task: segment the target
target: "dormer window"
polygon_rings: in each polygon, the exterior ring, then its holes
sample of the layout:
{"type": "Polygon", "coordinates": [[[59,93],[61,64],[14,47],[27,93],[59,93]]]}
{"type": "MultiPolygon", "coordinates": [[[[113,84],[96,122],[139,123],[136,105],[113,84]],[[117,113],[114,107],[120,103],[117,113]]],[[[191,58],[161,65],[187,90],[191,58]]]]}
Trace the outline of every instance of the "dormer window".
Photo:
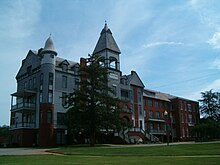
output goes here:
{"type": "Polygon", "coordinates": [[[32,70],[32,66],[28,66],[27,69],[27,74],[30,75],[32,70]]]}
{"type": "Polygon", "coordinates": [[[62,71],[63,71],[67,72],[68,68],[68,65],[67,64],[63,64],[62,67],[62,71]]]}

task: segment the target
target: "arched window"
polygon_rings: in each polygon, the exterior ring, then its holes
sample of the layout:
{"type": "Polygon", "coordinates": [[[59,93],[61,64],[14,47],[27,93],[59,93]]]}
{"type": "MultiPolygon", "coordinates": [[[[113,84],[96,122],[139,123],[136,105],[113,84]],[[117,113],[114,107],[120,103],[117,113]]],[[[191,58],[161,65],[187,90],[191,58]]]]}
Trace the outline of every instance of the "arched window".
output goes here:
{"type": "Polygon", "coordinates": [[[113,57],[110,57],[109,60],[109,67],[115,69],[117,69],[117,59],[113,57]]]}
{"type": "Polygon", "coordinates": [[[104,67],[105,65],[105,61],[104,57],[101,57],[98,61],[100,66],[104,67]]]}

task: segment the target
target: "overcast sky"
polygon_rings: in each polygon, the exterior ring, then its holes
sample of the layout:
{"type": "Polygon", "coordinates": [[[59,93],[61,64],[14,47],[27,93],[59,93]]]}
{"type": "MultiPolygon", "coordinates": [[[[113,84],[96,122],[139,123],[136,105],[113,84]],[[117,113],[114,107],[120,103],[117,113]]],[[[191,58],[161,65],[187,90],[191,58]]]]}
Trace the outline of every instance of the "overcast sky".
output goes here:
{"type": "Polygon", "coordinates": [[[200,99],[200,92],[212,89],[215,91],[220,91],[220,0],[105,0],[30,0],[0,0],[0,34],[1,66],[0,107],[0,125],[6,124],[9,125],[9,119],[11,99],[10,94],[16,92],[16,82],[15,77],[21,65],[21,61],[25,58],[30,49],[37,50],[43,46],[50,33],[51,33],[59,57],[78,62],[80,57],[85,57],[93,51],[102,29],[106,20],[121,51],[121,69],[124,74],[129,74],[131,70],[135,70],[139,75],[145,85],[145,88],[156,90],[167,93],[196,100],[200,99]]]}

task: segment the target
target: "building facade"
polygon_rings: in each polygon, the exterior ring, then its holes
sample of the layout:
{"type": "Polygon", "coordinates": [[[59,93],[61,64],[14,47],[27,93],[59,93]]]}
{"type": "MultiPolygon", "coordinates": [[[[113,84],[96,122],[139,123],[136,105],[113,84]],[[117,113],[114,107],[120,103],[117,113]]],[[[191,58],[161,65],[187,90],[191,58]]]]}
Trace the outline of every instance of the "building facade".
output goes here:
{"type": "MultiPolygon", "coordinates": [[[[24,60],[16,76],[17,84],[17,91],[11,95],[11,109],[10,128],[11,136],[10,140],[12,145],[25,146],[50,146],[66,144],[67,127],[65,125],[66,110],[67,101],[64,97],[78,88],[80,80],[78,76],[78,72],[79,66],[83,64],[84,58],[80,58],[80,63],[58,57],[58,54],[55,49],[51,36],[46,40],[44,48],[40,48],[38,51],[30,50],[24,60]]],[[[147,141],[164,141],[164,133],[166,130],[164,125],[169,124],[172,131],[171,138],[177,140],[189,140],[190,134],[190,127],[198,122],[198,103],[190,100],[183,99],[151,90],[144,89],[144,85],[137,73],[133,71],[128,75],[123,75],[120,69],[120,50],[113,37],[111,31],[105,23],[92,55],[100,55],[99,62],[104,67],[108,68],[109,72],[108,78],[109,80],[108,84],[114,91],[114,96],[127,101],[123,106],[123,112],[119,115],[132,124],[132,128],[127,129],[120,132],[114,133],[114,137],[120,138],[127,143],[131,143],[147,141]],[[165,110],[168,111],[170,121],[172,121],[172,125],[165,121],[163,115],[165,110]],[[183,109],[185,105],[187,110],[183,109]]]]}

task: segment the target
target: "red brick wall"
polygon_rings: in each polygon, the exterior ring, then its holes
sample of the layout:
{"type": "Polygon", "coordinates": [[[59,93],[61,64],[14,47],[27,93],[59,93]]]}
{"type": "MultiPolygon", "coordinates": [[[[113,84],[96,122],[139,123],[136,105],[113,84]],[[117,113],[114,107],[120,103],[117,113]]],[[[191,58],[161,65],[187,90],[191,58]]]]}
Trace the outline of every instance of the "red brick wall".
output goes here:
{"type": "Polygon", "coordinates": [[[44,103],[40,105],[40,116],[39,133],[39,145],[42,146],[54,146],[55,144],[54,124],[54,118],[53,120],[54,112],[54,105],[46,103],[44,103]],[[51,122],[48,122],[48,111],[52,112],[51,113],[51,122]]]}

